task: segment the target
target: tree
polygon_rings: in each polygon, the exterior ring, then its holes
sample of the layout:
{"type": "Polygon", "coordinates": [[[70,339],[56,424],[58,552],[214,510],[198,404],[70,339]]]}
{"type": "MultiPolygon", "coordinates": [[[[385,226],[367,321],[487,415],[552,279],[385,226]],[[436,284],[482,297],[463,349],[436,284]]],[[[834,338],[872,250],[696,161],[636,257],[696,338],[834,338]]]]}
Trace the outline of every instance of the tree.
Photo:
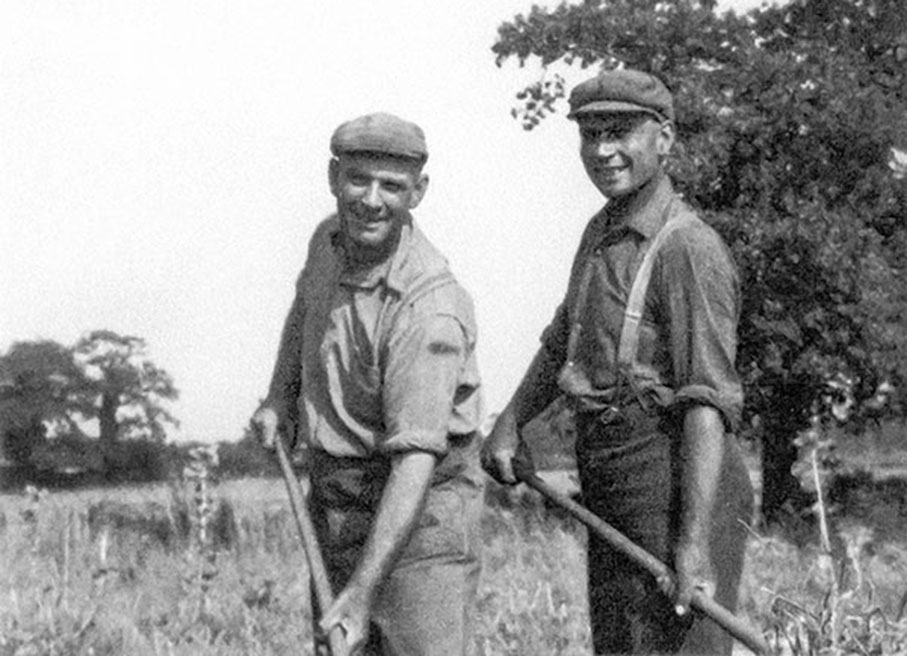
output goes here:
{"type": "Polygon", "coordinates": [[[81,405],[72,392],[83,384],[82,373],[73,361],[70,350],[54,341],[42,341],[14,343],[0,361],[0,389],[0,428],[3,438],[3,454],[13,462],[22,465],[28,465],[35,450],[46,440],[47,425],[61,426],[64,431],[75,430],[74,416],[81,405]]]}
{"type": "Polygon", "coordinates": [[[70,348],[52,341],[16,342],[0,359],[0,427],[3,433],[6,456],[19,464],[32,465],[36,451],[41,447],[53,448],[49,434],[59,442],[65,438],[84,439],[90,423],[97,419],[99,443],[106,470],[112,466],[115,445],[122,439],[137,438],[158,442],[165,441],[167,425],[178,425],[177,421],[166,409],[164,403],[177,398],[178,393],[169,374],[147,358],[145,341],[140,338],[102,330],[88,333],[70,348]]]}
{"type": "Polygon", "coordinates": [[[119,335],[113,331],[101,330],[89,333],[77,342],[73,350],[74,359],[82,370],[87,381],[82,393],[93,408],[91,415],[98,419],[100,443],[107,448],[122,438],[143,438],[162,443],[166,437],[166,424],[178,425],[177,421],[165,408],[162,402],[178,399],[178,393],[169,374],[155,365],[146,356],[146,342],[139,337],[119,335]]]}
{"type": "Polygon", "coordinates": [[[842,395],[853,399],[852,421],[879,414],[878,391],[893,386],[896,394],[884,411],[901,412],[906,398],[907,340],[904,329],[907,294],[907,184],[905,167],[907,128],[907,4],[899,0],[799,0],[738,15],[715,13],[715,0],[590,0],[549,10],[536,7],[501,25],[493,48],[498,66],[513,57],[522,65],[537,56],[543,71],[541,78],[518,93],[513,115],[529,130],[556,110],[565,92],[563,77],[551,73],[555,63],[599,68],[632,67],[658,74],[675,94],[679,143],[670,170],[680,190],[724,236],[735,253],[744,286],[738,365],[744,377],[747,419],[763,439],[763,512],[770,520],[798,489],[790,470],[796,458],[794,439],[816,412],[831,418],[842,395]]]}

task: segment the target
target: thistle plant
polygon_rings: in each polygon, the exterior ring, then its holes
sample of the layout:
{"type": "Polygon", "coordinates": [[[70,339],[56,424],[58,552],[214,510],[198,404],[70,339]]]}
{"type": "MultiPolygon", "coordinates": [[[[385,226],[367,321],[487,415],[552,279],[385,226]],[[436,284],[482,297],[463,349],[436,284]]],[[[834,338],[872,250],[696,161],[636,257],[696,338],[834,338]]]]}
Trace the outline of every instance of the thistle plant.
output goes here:
{"type": "Polygon", "coordinates": [[[190,560],[195,562],[191,576],[191,583],[198,593],[199,601],[197,608],[197,615],[206,615],[209,610],[209,593],[211,585],[218,573],[217,562],[217,554],[212,541],[211,525],[215,504],[211,490],[213,471],[218,463],[217,445],[197,446],[189,451],[190,461],[183,471],[184,482],[191,488],[190,523],[191,529],[190,560]]]}

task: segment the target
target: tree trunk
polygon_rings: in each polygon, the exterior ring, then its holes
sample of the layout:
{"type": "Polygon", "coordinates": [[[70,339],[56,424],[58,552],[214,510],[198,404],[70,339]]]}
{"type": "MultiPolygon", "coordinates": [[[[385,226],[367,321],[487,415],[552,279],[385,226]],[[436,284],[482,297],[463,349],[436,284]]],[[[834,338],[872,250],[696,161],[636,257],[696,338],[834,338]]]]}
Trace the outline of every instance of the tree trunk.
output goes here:
{"type": "Polygon", "coordinates": [[[780,519],[786,502],[799,496],[799,482],[791,472],[792,466],[796,463],[798,452],[793,442],[798,433],[787,427],[766,425],[762,443],[762,490],[761,513],[765,522],[770,523],[780,519]]]}
{"type": "Polygon", "coordinates": [[[762,444],[762,495],[761,512],[764,522],[769,523],[783,518],[786,506],[797,512],[806,497],[791,469],[798,459],[798,450],[794,442],[800,432],[808,427],[809,415],[804,409],[810,407],[812,395],[810,386],[799,381],[793,381],[779,387],[769,412],[763,415],[762,444]]]}
{"type": "Polygon", "coordinates": [[[118,424],[115,416],[119,406],[119,394],[112,391],[106,391],[102,394],[101,405],[99,416],[100,436],[99,436],[105,476],[109,478],[116,466],[115,449],[118,436],[118,424]]]}

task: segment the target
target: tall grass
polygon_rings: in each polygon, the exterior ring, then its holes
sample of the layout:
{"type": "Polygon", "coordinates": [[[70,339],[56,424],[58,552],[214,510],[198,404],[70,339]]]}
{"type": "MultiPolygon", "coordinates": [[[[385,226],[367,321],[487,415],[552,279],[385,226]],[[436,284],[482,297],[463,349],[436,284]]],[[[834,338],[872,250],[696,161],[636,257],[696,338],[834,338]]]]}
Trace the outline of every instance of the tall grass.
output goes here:
{"type": "Polygon", "coordinates": [[[482,582],[479,589],[477,611],[479,622],[477,645],[479,654],[546,655],[554,654],[575,655],[589,654],[591,648],[585,592],[585,531],[563,516],[546,508],[537,494],[527,490],[510,491],[491,487],[488,496],[490,501],[483,519],[484,550],[482,582]]]}
{"type": "MultiPolygon", "coordinates": [[[[49,494],[30,489],[29,494],[0,497],[0,554],[6,566],[0,569],[0,656],[40,654],[257,655],[310,653],[311,615],[308,577],[280,480],[247,480],[205,485],[205,505],[193,501],[198,484],[189,477],[177,484],[49,494]],[[98,507],[154,509],[171,524],[177,537],[164,538],[159,526],[151,531],[139,521],[98,522],[98,507]],[[230,505],[235,526],[230,541],[216,540],[215,516],[222,505],[230,505]],[[207,512],[206,543],[197,524],[207,512]]],[[[585,591],[585,531],[569,519],[552,512],[531,492],[506,493],[492,488],[482,524],[484,539],[483,569],[476,609],[478,654],[546,655],[591,653],[585,591]]],[[[829,601],[830,569],[849,553],[847,572],[839,581],[838,602],[844,625],[860,612],[873,639],[861,642],[878,655],[903,647],[904,594],[907,589],[907,546],[903,541],[881,540],[859,523],[839,526],[842,552],[830,557],[815,538],[795,543],[780,533],[753,537],[748,548],[740,611],[770,635],[792,630],[797,612],[820,621],[829,601]]],[[[795,653],[790,645],[776,639],[780,653],[795,653]]],[[[820,653],[818,641],[808,653],[820,653]]]]}
{"type": "MultiPolygon", "coordinates": [[[[269,489],[270,500],[257,508],[254,504],[256,483],[248,483],[245,491],[231,491],[241,509],[239,539],[235,545],[218,553],[216,571],[202,569],[211,563],[195,537],[166,545],[139,526],[97,527],[89,523],[90,510],[110,503],[146,507],[151,503],[174,506],[180,501],[167,486],[41,496],[41,500],[4,498],[3,513],[5,527],[0,538],[3,561],[9,565],[0,571],[0,654],[277,654],[297,651],[309,634],[310,618],[306,573],[285,513],[279,506],[278,488],[269,489]],[[275,593],[270,600],[254,597],[258,588],[274,585],[275,593]]],[[[227,488],[215,494],[231,494],[227,488]]]]}
{"type": "Polygon", "coordinates": [[[813,415],[809,429],[796,440],[801,455],[793,472],[800,477],[802,486],[814,495],[814,504],[801,515],[798,529],[786,531],[787,541],[777,534],[767,537],[755,536],[747,562],[750,569],[744,580],[751,614],[759,615],[777,652],[791,655],[907,654],[907,531],[904,526],[907,496],[888,498],[879,492],[890,485],[877,483],[869,472],[854,479],[846,477],[837,440],[831,437],[819,414],[813,415]],[[884,515],[850,503],[846,492],[862,487],[862,495],[876,496],[875,506],[892,505],[885,521],[878,521],[884,515]],[[831,481],[835,481],[838,493],[830,495],[831,481]],[[830,504],[830,496],[837,497],[839,506],[830,504]],[[797,547],[789,539],[801,542],[797,547]]]}

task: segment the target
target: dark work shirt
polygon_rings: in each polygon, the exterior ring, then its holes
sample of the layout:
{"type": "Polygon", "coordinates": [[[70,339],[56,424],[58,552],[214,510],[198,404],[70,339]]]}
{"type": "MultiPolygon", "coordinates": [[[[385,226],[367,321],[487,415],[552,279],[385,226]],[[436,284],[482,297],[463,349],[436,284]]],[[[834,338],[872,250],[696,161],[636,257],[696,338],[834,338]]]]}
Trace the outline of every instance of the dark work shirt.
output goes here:
{"type": "MultiPolygon", "coordinates": [[[[636,389],[648,395],[658,404],[667,408],[682,404],[707,404],[720,410],[729,428],[735,429],[742,409],[742,388],[735,367],[737,328],[740,306],[739,279],[729,250],[714,230],[693,216],[669,236],[656,255],[639,330],[638,349],[631,367],[636,389]]],[[[692,212],[675,193],[667,176],[663,176],[637,197],[630,208],[611,203],[591,219],[584,233],[573,266],[566,296],[542,337],[541,356],[550,372],[566,361],[570,330],[576,331],[574,361],[582,368],[596,393],[606,393],[617,385],[617,352],[627,299],[641,260],[642,248],[651,241],[670,216],[678,212],[692,212]],[[581,279],[587,267],[591,268],[585,302],[577,309],[581,279]]]]}

